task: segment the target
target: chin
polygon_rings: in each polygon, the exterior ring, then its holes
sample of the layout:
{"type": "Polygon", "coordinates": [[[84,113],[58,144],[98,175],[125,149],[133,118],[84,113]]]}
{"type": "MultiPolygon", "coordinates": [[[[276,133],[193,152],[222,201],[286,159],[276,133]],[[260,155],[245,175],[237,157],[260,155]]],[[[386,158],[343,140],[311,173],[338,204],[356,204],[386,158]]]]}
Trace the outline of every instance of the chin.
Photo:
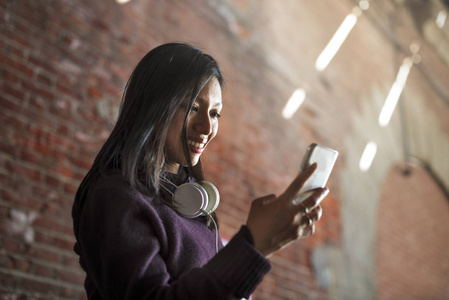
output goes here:
{"type": "Polygon", "coordinates": [[[200,157],[198,156],[193,156],[195,157],[191,157],[191,162],[193,167],[194,166],[198,164],[199,160],[200,157]]]}

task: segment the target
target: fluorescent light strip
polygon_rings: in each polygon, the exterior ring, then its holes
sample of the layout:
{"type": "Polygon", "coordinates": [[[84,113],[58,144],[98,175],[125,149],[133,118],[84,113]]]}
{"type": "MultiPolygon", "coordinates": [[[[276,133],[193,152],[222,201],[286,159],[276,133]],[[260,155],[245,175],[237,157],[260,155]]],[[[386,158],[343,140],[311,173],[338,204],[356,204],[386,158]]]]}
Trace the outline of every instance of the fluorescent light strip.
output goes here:
{"type": "Polygon", "coordinates": [[[404,87],[411,68],[413,64],[413,59],[409,57],[406,57],[403,62],[400,68],[395,81],[392,86],[379,116],[378,122],[380,126],[384,127],[388,125],[392,116],[404,87]]]}
{"type": "Polygon", "coordinates": [[[438,14],[436,21],[437,27],[441,29],[444,25],[446,21],[447,17],[447,12],[443,10],[441,10],[438,14]]]}
{"type": "Polygon", "coordinates": [[[318,71],[322,71],[326,68],[337,52],[356,23],[357,21],[357,15],[353,12],[347,16],[327,45],[321,53],[315,63],[315,67],[318,71]]]}
{"type": "Polygon", "coordinates": [[[371,166],[375,156],[377,152],[377,145],[374,141],[370,141],[366,146],[364,150],[359,163],[359,167],[362,172],[365,172],[369,170],[371,166]]]}
{"type": "Polygon", "coordinates": [[[296,89],[284,107],[282,112],[282,116],[286,119],[290,119],[300,107],[304,100],[306,95],[305,91],[302,89],[296,89]]]}

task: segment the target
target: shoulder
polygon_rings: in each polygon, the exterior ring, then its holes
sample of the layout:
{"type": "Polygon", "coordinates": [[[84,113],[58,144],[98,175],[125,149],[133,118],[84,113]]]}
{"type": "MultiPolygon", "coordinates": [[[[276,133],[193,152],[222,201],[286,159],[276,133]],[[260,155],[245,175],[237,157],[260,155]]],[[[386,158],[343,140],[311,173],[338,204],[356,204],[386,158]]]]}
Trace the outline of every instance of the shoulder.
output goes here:
{"type": "Polygon", "coordinates": [[[90,209],[106,211],[114,211],[121,212],[132,209],[140,209],[145,208],[146,210],[150,209],[159,202],[156,195],[145,195],[132,186],[126,178],[121,174],[120,170],[108,170],[96,178],[87,194],[85,206],[90,209]]]}
{"type": "Polygon", "coordinates": [[[128,180],[122,175],[120,170],[116,169],[112,169],[114,170],[107,170],[103,173],[99,175],[93,183],[92,186],[92,190],[96,190],[115,189],[117,188],[122,189],[131,189],[131,186],[128,180]]]}

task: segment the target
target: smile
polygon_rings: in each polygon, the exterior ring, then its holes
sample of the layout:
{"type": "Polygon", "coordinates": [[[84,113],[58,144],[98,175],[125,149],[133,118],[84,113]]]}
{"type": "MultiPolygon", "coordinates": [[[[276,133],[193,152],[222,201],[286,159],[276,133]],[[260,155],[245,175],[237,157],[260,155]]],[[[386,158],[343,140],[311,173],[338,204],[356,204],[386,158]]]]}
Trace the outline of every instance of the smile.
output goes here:
{"type": "Polygon", "coordinates": [[[188,145],[191,146],[192,146],[199,149],[203,149],[205,145],[205,143],[201,143],[193,141],[189,139],[188,141],[188,145]]]}

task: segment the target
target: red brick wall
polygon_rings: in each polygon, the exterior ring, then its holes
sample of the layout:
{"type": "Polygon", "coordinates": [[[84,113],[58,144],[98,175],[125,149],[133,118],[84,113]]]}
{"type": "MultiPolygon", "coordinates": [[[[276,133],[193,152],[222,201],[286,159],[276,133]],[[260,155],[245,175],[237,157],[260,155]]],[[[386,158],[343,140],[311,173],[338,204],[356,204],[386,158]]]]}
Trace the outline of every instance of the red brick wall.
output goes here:
{"type": "Polygon", "coordinates": [[[443,237],[449,236],[449,206],[444,194],[428,172],[422,167],[413,167],[409,176],[403,176],[404,165],[398,165],[391,169],[385,181],[377,214],[378,218],[377,257],[377,268],[376,272],[377,280],[378,299],[447,299],[449,294],[448,280],[449,272],[449,239],[443,237]]]}
{"type": "MultiPolygon", "coordinates": [[[[135,65],[148,50],[164,42],[183,41],[199,45],[218,60],[228,81],[224,98],[225,104],[219,134],[204,156],[205,173],[221,191],[222,201],[218,211],[222,234],[229,239],[246,219],[251,200],[268,193],[281,193],[295,175],[303,152],[310,142],[319,142],[338,149],[340,157],[330,182],[331,194],[323,204],[324,214],[314,237],[302,240],[272,258],[273,269],[255,293],[254,299],[332,299],[332,293],[317,282],[311,259],[314,249],[319,246],[341,247],[342,222],[340,173],[347,163],[345,137],[355,130],[352,119],[369,101],[372,90],[385,93],[394,79],[397,65],[395,58],[404,55],[398,48],[407,49],[409,40],[393,45],[385,34],[368,18],[362,18],[336,58],[323,74],[314,69],[314,61],[344,18],[354,5],[352,1],[316,1],[182,0],[135,0],[121,6],[112,0],[77,0],[19,1],[0,1],[0,119],[2,123],[0,144],[0,299],[85,299],[82,284],[84,275],[72,250],[74,242],[70,212],[75,191],[110,130],[126,80],[135,65]],[[297,87],[306,89],[307,100],[292,120],[284,120],[280,114],[285,103],[297,87]]],[[[433,99],[425,104],[442,116],[447,116],[447,108],[431,90],[431,85],[420,72],[412,86],[433,99]],[[420,89],[421,83],[430,90],[420,89]]],[[[435,66],[442,78],[449,78],[449,70],[434,57],[435,66]]],[[[391,9],[391,1],[385,1],[373,10],[383,18],[387,15],[378,12],[380,6],[391,9]]],[[[412,26],[404,26],[412,36],[417,33],[412,26]]],[[[446,211],[433,211],[441,218],[447,217],[446,211]]],[[[441,116],[440,121],[447,128],[447,121],[441,116]]],[[[424,48],[429,55],[433,53],[430,48],[424,48]]]]}

